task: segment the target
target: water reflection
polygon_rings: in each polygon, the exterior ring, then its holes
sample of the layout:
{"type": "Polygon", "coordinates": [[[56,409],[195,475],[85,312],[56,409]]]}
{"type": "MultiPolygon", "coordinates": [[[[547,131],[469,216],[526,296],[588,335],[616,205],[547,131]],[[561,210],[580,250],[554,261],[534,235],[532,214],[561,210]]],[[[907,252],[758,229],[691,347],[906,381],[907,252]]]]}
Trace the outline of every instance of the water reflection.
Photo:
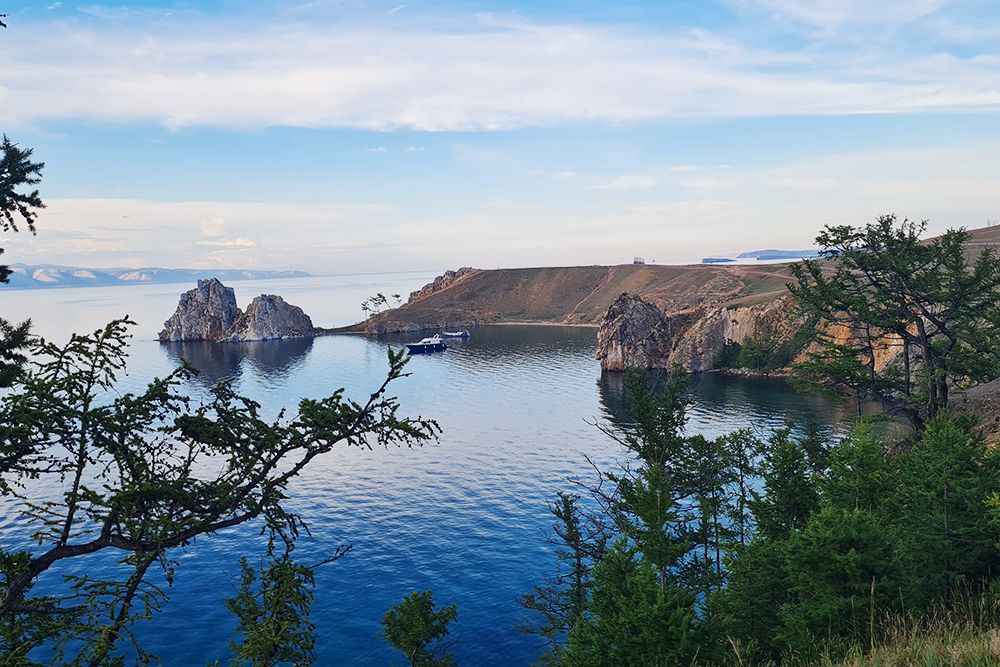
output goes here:
{"type": "MultiPolygon", "coordinates": [[[[823,396],[797,393],[783,379],[734,377],[717,373],[699,373],[691,376],[691,403],[688,410],[688,430],[711,437],[739,428],[752,427],[761,431],[788,426],[796,433],[803,433],[810,424],[816,424],[826,436],[844,431],[844,420],[849,410],[840,403],[823,396]]],[[[617,422],[626,408],[623,385],[624,373],[604,371],[598,381],[600,399],[607,418],[617,422]]],[[[662,378],[654,373],[654,382],[662,378]]]]}
{"type": "MultiPolygon", "coordinates": [[[[313,534],[296,545],[304,563],[321,561],[341,542],[354,543],[357,555],[317,571],[317,597],[312,608],[318,634],[329,639],[318,648],[317,664],[391,664],[392,648],[375,638],[382,614],[406,592],[431,588],[444,600],[464,610],[460,630],[464,641],[454,649],[460,665],[527,665],[538,658],[535,642],[513,628],[522,611],[513,601],[557,566],[549,546],[538,538],[553,522],[546,504],[557,490],[574,488],[566,479],[591,479],[590,459],[610,470],[621,448],[590,423],[622,413],[622,373],[601,373],[596,354],[595,328],[489,326],[471,330],[471,339],[450,341],[446,352],[414,356],[406,371],[412,374],[391,387],[407,414],[434,417],[444,430],[439,441],[411,449],[339,447],[309,466],[290,488],[290,509],[303,513],[313,534]]],[[[196,389],[225,378],[239,378],[239,392],[259,402],[267,415],[297,404],[302,396],[320,397],[343,385],[347,396],[362,398],[377,387],[387,368],[385,347],[423,338],[427,331],[375,340],[356,336],[335,336],[242,344],[188,343],[136,345],[135,356],[149,358],[148,375],[161,374],[163,363],[184,357],[203,370],[196,389]]],[[[226,653],[232,622],[218,599],[231,588],[230,572],[239,571],[238,557],[260,553],[259,533],[253,528],[214,536],[182,555],[184,584],[172,590],[169,611],[138,630],[148,649],[164,657],[164,667],[185,667],[226,653]]],[[[819,397],[797,395],[785,382],[709,375],[695,376],[689,432],[713,437],[751,424],[763,429],[783,426],[786,417],[804,425],[808,419],[837,419],[837,406],[819,397]]]]}
{"type": "Polygon", "coordinates": [[[239,378],[247,363],[258,376],[276,380],[287,377],[293,369],[304,362],[313,347],[313,337],[233,343],[223,343],[208,341],[190,341],[162,343],[169,356],[178,363],[183,358],[200,371],[196,381],[206,386],[213,386],[223,380],[239,378]]]}

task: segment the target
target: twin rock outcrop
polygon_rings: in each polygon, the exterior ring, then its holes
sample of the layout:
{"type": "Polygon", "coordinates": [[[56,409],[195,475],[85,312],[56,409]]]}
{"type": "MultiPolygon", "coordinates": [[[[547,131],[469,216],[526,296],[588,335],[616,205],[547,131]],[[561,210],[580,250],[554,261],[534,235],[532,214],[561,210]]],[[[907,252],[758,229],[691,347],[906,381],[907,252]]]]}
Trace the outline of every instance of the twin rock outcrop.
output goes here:
{"type": "Polygon", "coordinates": [[[196,288],[182,294],[177,309],[158,336],[160,342],[205,340],[209,341],[232,342],[267,340],[314,335],[317,331],[313,326],[311,319],[299,307],[288,304],[278,295],[262,295],[254,298],[245,311],[238,309],[233,288],[224,286],[217,278],[206,280],[199,280],[196,288]]]}

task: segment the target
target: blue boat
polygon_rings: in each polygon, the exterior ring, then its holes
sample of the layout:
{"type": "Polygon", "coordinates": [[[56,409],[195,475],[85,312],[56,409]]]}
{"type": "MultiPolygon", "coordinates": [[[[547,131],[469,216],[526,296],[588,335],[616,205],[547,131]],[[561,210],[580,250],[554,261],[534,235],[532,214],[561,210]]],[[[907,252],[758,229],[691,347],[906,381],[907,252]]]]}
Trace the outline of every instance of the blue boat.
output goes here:
{"type": "Polygon", "coordinates": [[[447,346],[439,335],[437,335],[423,339],[417,343],[405,344],[410,354],[414,354],[441,351],[445,350],[447,346]]]}
{"type": "Polygon", "coordinates": [[[446,331],[442,332],[441,336],[445,338],[468,338],[469,334],[468,330],[462,330],[457,332],[450,332],[446,331]]]}

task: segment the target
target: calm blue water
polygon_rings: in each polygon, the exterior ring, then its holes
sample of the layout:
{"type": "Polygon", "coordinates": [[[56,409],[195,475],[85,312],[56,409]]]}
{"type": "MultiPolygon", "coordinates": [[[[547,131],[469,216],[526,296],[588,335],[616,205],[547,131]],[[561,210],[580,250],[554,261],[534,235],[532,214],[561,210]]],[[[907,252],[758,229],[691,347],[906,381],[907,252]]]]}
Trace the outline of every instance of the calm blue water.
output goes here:
{"type": "MultiPolygon", "coordinates": [[[[385,665],[400,659],[377,636],[384,611],[412,590],[434,589],[435,603],[458,605],[456,658],[461,665],[528,665],[538,654],[533,640],[516,632],[510,624],[521,614],[514,600],[554,568],[554,558],[540,535],[551,523],[546,504],[559,490],[572,490],[567,477],[588,478],[592,473],[584,457],[609,466],[619,452],[590,422],[609,418],[621,403],[620,374],[602,374],[595,359],[596,329],[572,327],[493,326],[474,330],[469,341],[456,341],[447,352],[415,357],[407,368],[413,374],[393,386],[406,414],[437,418],[444,432],[439,442],[416,449],[339,449],[312,466],[291,488],[292,506],[308,521],[313,537],[301,539],[296,556],[306,564],[323,560],[341,544],[353,544],[353,551],[338,562],[318,568],[313,618],[321,640],[318,665],[385,665]]],[[[179,286],[141,286],[101,289],[69,289],[0,295],[8,320],[33,315],[42,333],[60,341],[73,324],[99,324],[127,306],[141,317],[124,388],[137,388],[153,375],[167,373],[182,355],[204,371],[189,389],[199,395],[216,380],[234,377],[239,391],[262,403],[271,414],[303,397],[322,397],[343,386],[351,396],[362,397],[379,385],[387,369],[386,348],[405,339],[376,341],[350,336],[242,344],[158,344],[151,338],[175,307],[179,286]]],[[[138,629],[146,647],[170,666],[185,667],[225,658],[234,623],[219,599],[231,594],[238,557],[263,553],[257,526],[246,526],[199,540],[181,555],[176,582],[164,611],[138,629]]],[[[840,415],[839,409],[818,398],[797,395],[780,382],[701,375],[697,380],[689,430],[713,436],[748,425],[770,430],[789,420],[801,425],[812,419],[831,425],[840,415]]],[[[306,308],[318,325],[329,326],[360,318],[345,309],[376,291],[404,293],[427,282],[426,274],[383,277],[312,279],[237,284],[240,306],[260,292],[275,292],[306,308]]],[[[22,545],[23,525],[7,502],[0,523],[4,546],[22,545]]],[[[106,568],[109,558],[99,555],[71,567],[106,568]]]]}

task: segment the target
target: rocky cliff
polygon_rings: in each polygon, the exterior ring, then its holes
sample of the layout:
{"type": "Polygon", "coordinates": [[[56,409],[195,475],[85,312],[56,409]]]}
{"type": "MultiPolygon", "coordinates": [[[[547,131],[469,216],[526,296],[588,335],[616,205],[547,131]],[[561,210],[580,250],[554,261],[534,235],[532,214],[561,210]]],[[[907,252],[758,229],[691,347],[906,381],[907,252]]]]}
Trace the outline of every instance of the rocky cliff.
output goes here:
{"type": "Polygon", "coordinates": [[[804,322],[793,313],[791,296],[787,294],[753,303],[734,304],[727,307],[701,307],[669,314],[637,296],[623,293],[610,307],[599,328],[597,357],[603,370],[622,370],[627,367],[648,368],[668,368],[676,362],[690,372],[699,372],[711,369],[714,354],[728,342],[743,343],[750,339],[768,338],[778,343],[791,339],[804,322]]]}
{"type": "Polygon", "coordinates": [[[299,308],[286,303],[281,297],[274,295],[262,295],[254,299],[244,313],[237,306],[234,289],[224,286],[217,278],[207,280],[198,280],[198,287],[182,294],[176,312],[164,323],[164,329],[157,335],[160,342],[181,341],[246,341],[275,339],[311,335],[316,332],[309,317],[299,308]]]}
{"type": "Polygon", "coordinates": [[[237,305],[234,290],[223,285],[218,279],[213,278],[208,280],[198,280],[196,288],[182,294],[177,308],[173,316],[165,322],[165,329],[159,333],[158,337],[161,342],[202,340],[217,341],[225,337],[242,313],[237,305]]]}
{"type": "Polygon", "coordinates": [[[598,347],[597,356],[604,370],[623,370],[629,367],[644,368],[669,368],[673,345],[679,333],[690,327],[690,314],[678,314],[671,317],[652,304],[632,294],[622,293],[610,306],[598,331],[598,347]]]}
{"type": "Polygon", "coordinates": [[[430,283],[421,288],[410,293],[407,303],[408,305],[426,297],[446,289],[466,276],[478,273],[480,269],[469,267],[463,267],[456,270],[448,270],[442,275],[437,277],[430,283]]]}
{"type": "Polygon", "coordinates": [[[223,339],[234,342],[277,339],[312,335],[315,331],[310,317],[299,307],[286,303],[279,295],[261,295],[253,299],[223,339]]]}

